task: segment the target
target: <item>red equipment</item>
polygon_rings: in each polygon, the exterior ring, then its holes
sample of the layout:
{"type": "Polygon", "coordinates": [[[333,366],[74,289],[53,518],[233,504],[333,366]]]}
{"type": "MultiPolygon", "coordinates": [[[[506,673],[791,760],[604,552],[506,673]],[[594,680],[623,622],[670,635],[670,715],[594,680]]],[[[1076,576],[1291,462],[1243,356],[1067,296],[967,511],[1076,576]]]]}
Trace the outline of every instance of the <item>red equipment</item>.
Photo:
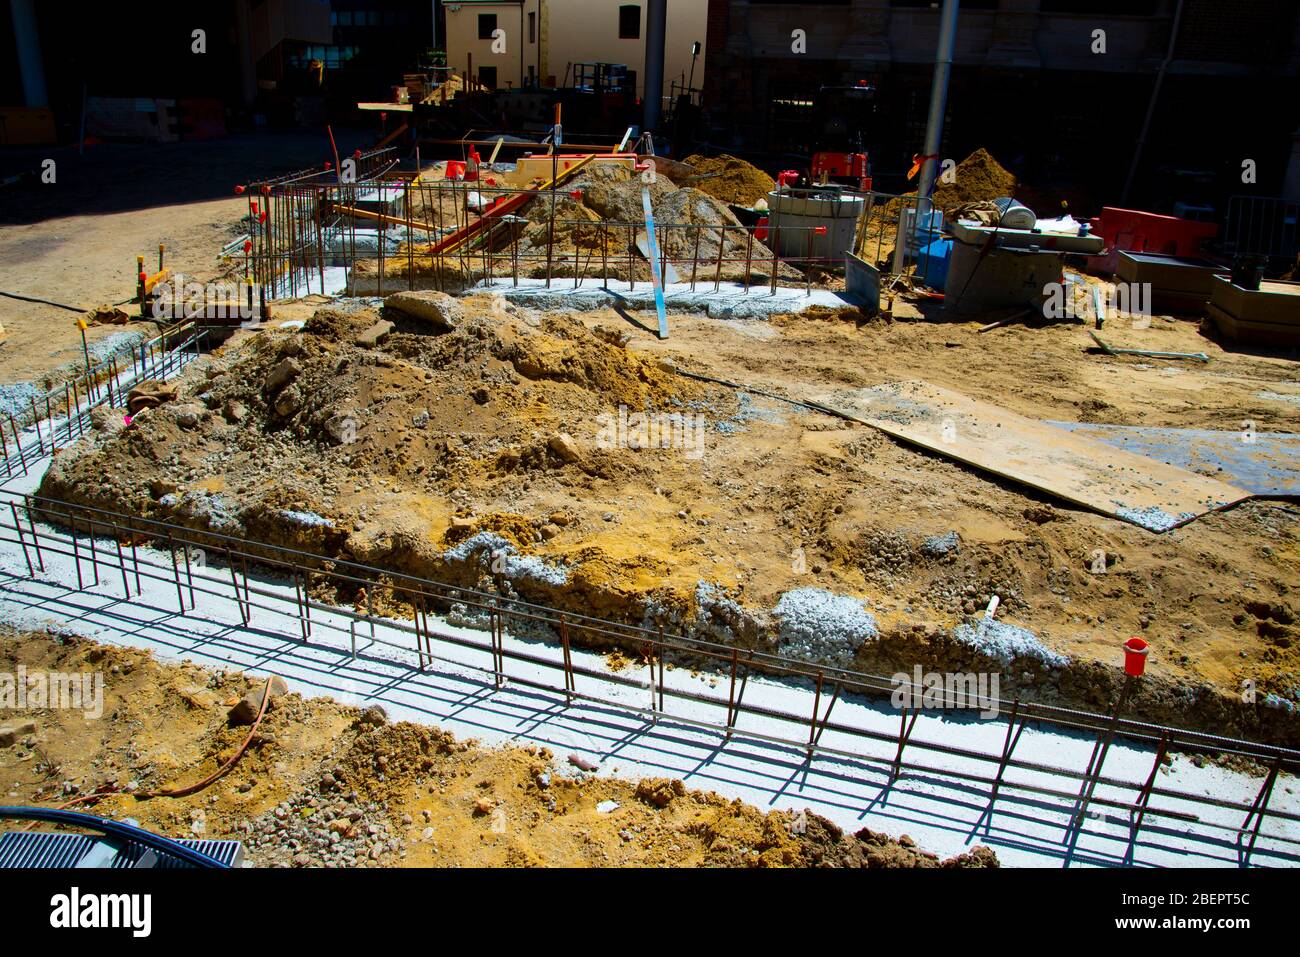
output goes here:
{"type": "Polygon", "coordinates": [[[1101,255],[1088,258],[1088,270],[1097,273],[1113,273],[1118,266],[1119,251],[1148,252],[1187,258],[1196,258],[1202,255],[1201,243],[1214,237],[1218,228],[1215,224],[1146,212],[1112,207],[1103,207],[1101,216],[1089,221],[1094,234],[1102,235],[1108,249],[1101,255]]]}
{"type": "Polygon", "coordinates": [[[1123,644],[1125,655],[1125,673],[1132,677],[1141,677],[1144,671],[1149,649],[1148,643],[1140,637],[1132,637],[1123,644]]]}
{"type": "Polygon", "coordinates": [[[870,190],[872,181],[867,153],[818,152],[813,154],[810,170],[811,180],[815,183],[820,182],[823,175],[831,181],[854,180],[859,188],[865,191],[870,190]]]}

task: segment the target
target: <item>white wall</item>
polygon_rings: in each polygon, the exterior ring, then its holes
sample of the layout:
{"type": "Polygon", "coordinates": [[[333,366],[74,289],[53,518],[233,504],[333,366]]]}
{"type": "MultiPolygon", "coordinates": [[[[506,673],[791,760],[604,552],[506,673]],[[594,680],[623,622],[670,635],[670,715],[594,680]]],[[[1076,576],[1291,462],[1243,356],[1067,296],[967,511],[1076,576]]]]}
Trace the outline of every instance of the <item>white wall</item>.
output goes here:
{"type": "MultiPolygon", "coordinates": [[[[524,0],[522,29],[518,3],[456,3],[450,0],[446,4],[446,46],[449,66],[459,74],[465,71],[468,53],[472,55],[476,75],[480,65],[497,66],[498,85],[504,88],[508,82],[517,88],[539,62],[539,46],[527,42],[528,13],[538,13],[541,79],[552,77],[563,85],[570,63],[599,61],[625,64],[638,75],[638,95],[644,96],[646,0],[524,0]],[[499,27],[506,31],[507,52],[499,55],[491,53],[491,41],[478,39],[478,14],[496,13],[499,27]],[[626,4],[640,7],[640,38],[619,40],[619,7],[626,4]]],[[[668,0],[663,95],[668,95],[671,82],[691,73],[691,43],[699,41],[702,49],[696,63],[694,82],[697,87],[703,86],[707,12],[706,0],[668,0]]]]}
{"type": "Polygon", "coordinates": [[[528,74],[528,66],[537,64],[537,42],[529,43],[527,33],[528,13],[536,14],[541,0],[525,0],[524,4],[505,2],[481,3],[461,3],[449,2],[445,4],[446,24],[445,46],[448,56],[448,67],[462,75],[472,54],[475,79],[481,66],[497,67],[497,87],[520,87],[528,74]],[[505,32],[505,53],[492,53],[493,40],[478,38],[478,14],[496,14],[498,28],[505,32]]]}

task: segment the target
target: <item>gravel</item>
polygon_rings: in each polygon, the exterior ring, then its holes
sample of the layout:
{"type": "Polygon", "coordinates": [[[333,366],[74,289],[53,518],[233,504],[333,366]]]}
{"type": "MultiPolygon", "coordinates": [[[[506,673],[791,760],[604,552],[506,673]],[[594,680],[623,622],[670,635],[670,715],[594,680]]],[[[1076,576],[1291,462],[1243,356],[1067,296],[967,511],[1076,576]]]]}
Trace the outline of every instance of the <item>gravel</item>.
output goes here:
{"type": "Polygon", "coordinates": [[[921,551],[932,557],[940,557],[959,550],[960,539],[957,531],[950,531],[941,535],[931,536],[924,541],[921,551]]]}
{"type": "Polygon", "coordinates": [[[984,654],[1005,664],[1011,664],[1016,658],[1032,658],[1051,666],[1063,666],[1069,663],[1069,658],[1046,648],[1032,631],[1004,622],[981,619],[976,623],[963,623],[954,630],[953,635],[955,640],[975,648],[984,654]]]}
{"type": "Polygon", "coordinates": [[[563,566],[551,565],[536,556],[521,555],[512,543],[500,535],[489,532],[478,532],[444,552],[443,557],[446,561],[467,562],[477,556],[479,562],[486,567],[490,566],[496,554],[502,558],[501,573],[511,580],[526,579],[552,586],[561,586],[567,583],[570,571],[563,566]]]}
{"type": "Polygon", "coordinates": [[[334,521],[312,512],[289,510],[282,510],[278,513],[286,520],[293,524],[305,527],[317,527],[334,528],[334,521]]]}
{"type": "Polygon", "coordinates": [[[19,419],[24,411],[30,413],[30,402],[46,394],[31,382],[20,382],[0,386],[0,411],[19,419]]]}
{"type": "Polygon", "coordinates": [[[1121,507],[1117,509],[1116,515],[1123,520],[1127,521],[1154,532],[1164,532],[1195,517],[1194,513],[1182,513],[1178,515],[1172,515],[1155,506],[1149,506],[1144,508],[1121,507]]]}
{"type": "Polygon", "coordinates": [[[841,665],[849,664],[860,646],[878,635],[877,620],[858,599],[815,588],[801,588],[784,593],[773,610],[779,624],[780,653],[810,661],[826,661],[841,665]]]}

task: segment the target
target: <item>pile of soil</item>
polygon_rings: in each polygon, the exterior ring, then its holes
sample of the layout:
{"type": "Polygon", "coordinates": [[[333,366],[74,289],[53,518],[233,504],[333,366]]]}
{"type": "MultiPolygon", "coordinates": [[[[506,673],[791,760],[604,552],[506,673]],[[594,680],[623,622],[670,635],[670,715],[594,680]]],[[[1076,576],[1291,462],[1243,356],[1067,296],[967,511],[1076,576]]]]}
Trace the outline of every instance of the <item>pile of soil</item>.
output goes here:
{"type": "Polygon", "coordinates": [[[721,154],[716,157],[707,157],[697,154],[686,159],[685,163],[693,168],[699,178],[692,180],[689,184],[725,203],[749,207],[775,188],[775,181],[763,171],[743,160],[727,154],[721,154]]]}
{"type": "Polygon", "coordinates": [[[945,183],[941,179],[933,194],[934,205],[944,211],[975,202],[1013,196],[1017,185],[1017,178],[1002,166],[987,150],[980,148],[958,163],[954,171],[955,179],[953,183],[945,183]]]}
{"type": "Polygon", "coordinates": [[[4,716],[15,735],[0,746],[0,789],[9,802],[56,806],[80,796],[108,792],[107,797],[75,806],[112,819],[131,817],[148,829],[173,838],[239,839],[252,865],[274,867],[533,866],[914,867],[998,867],[996,855],[983,845],[943,862],[904,836],[898,840],[865,830],[849,835],[816,814],[766,811],[664,778],[629,782],[580,772],[562,755],[538,746],[486,748],[433,727],[389,722],[381,708],[360,709],[325,698],[304,699],[294,693],[275,698],[248,751],[225,777],[189,797],[137,799],[135,793],[192,784],[229,758],[248,731],[228,721],[230,703],[265,682],[243,673],[159,662],[144,651],[95,644],[70,635],[0,634],[0,669],[7,673],[96,670],[104,674],[104,712],[93,735],[77,709],[22,709],[4,716]],[[618,805],[611,813],[596,810],[605,801],[618,805]]]}
{"type": "MultiPolygon", "coordinates": [[[[1239,685],[1248,678],[1265,694],[1300,703],[1300,619],[1288,573],[1300,553],[1295,511],[1252,501],[1161,536],[1036,496],[940,457],[906,448],[869,429],[770,398],[769,392],[797,397],[918,377],[1036,418],[1184,428],[1290,428],[1293,405],[1267,396],[1294,393],[1294,372],[1285,362],[1226,353],[1185,324],[1157,318],[1145,329],[1116,328],[1125,347],[1212,354],[1207,369],[1087,356],[1077,326],[1013,327],[981,336],[976,325],[793,320],[771,325],[673,315],[671,339],[660,341],[612,310],[569,315],[518,308],[490,295],[451,300],[424,293],[447,315],[444,328],[391,313],[392,333],[366,345],[379,314],[370,309],[322,308],[302,328],[240,333],[217,356],[192,364],[178,381],[179,396],[122,427],[120,413],[96,412],[94,432],[56,455],[41,494],[349,558],[460,585],[498,588],[471,542],[504,539],[519,553],[509,592],[556,607],[789,654],[773,616],[784,595],[808,587],[859,600],[880,625],[878,638],[844,649],[857,669],[885,675],[923,661],[940,670],[999,671],[1004,696],[1105,710],[1113,703],[1120,641],[1140,633],[1155,647],[1136,715],[1278,742],[1300,739],[1300,723],[1282,709],[1243,704],[1239,685]],[[1046,649],[1071,659],[1064,667],[1022,657],[1009,665],[950,639],[954,628],[982,611],[994,594],[1007,621],[1032,629],[1046,649]],[[700,455],[601,436],[646,410],[699,416],[700,455]],[[754,387],[753,393],[675,376],[671,365],[754,387]],[[1099,548],[1108,554],[1108,573],[1094,575],[1089,562],[1099,548]]],[[[321,595],[321,600],[353,601],[354,594],[321,595]]]]}
{"type": "MultiPolygon", "coordinates": [[[[498,277],[517,273],[532,278],[586,276],[643,282],[651,279],[645,239],[642,178],[624,166],[601,164],[580,172],[560,197],[538,196],[517,211],[526,222],[515,238],[503,227],[494,234],[492,261],[477,247],[463,255],[433,258],[418,245],[385,260],[384,271],[385,288],[403,288],[409,271],[421,286],[435,285],[440,291],[459,292],[492,274],[498,277]],[[549,260],[546,247],[554,239],[549,260]]],[[[761,283],[770,279],[773,253],[763,242],[748,240],[746,230],[726,204],[702,188],[679,188],[663,175],[649,185],[661,256],[686,280],[698,255],[697,278],[761,283]]],[[[362,260],[356,264],[355,277],[366,282],[378,274],[378,260],[362,260]]],[[[779,276],[792,281],[802,280],[804,275],[788,265],[779,266],[779,276]]]]}
{"type": "MultiPolygon", "coordinates": [[[[448,557],[447,549],[477,532],[503,535],[523,551],[580,539],[603,522],[605,494],[630,482],[642,488],[654,462],[599,440],[602,423],[614,429],[621,417],[649,412],[667,416],[707,408],[725,417],[737,410],[733,393],[678,376],[622,346],[625,337],[591,330],[568,315],[528,313],[490,297],[455,300],[433,292],[419,294],[442,311],[450,328],[438,329],[397,311],[321,309],[299,330],[233,340],[214,360],[198,363],[179,381],[177,399],[141,412],[127,427],[118,414],[99,413],[92,439],[61,452],[42,483],[54,497],[339,556],[463,584],[478,584],[482,570],[474,554],[448,557]],[[396,327],[378,344],[364,337],[368,329],[392,321],[396,327]]],[[[610,612],[627,597],[605,587],[612,579],[641,578],[648,559],[633,552],[613,562],[599,550],[578,548],[572,581],[538,581],[539,596],[574,609],[610,612]]],[[[694,465],[677,454],[677,466],[688,475],[694,465]]]]}

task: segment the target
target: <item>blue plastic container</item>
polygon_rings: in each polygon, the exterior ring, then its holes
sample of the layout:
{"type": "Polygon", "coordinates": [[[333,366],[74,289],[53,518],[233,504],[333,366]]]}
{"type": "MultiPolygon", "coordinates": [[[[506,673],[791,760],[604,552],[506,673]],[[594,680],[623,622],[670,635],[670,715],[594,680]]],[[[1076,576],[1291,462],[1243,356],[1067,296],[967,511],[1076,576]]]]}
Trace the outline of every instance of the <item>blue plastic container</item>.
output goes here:
{"type": "Polygon", "coordinates": [[[923,246],[918,256],[915,275],[931,289],[942,291],[946,285],[953,242],[951,239],[938,238],[923,246]]]}

